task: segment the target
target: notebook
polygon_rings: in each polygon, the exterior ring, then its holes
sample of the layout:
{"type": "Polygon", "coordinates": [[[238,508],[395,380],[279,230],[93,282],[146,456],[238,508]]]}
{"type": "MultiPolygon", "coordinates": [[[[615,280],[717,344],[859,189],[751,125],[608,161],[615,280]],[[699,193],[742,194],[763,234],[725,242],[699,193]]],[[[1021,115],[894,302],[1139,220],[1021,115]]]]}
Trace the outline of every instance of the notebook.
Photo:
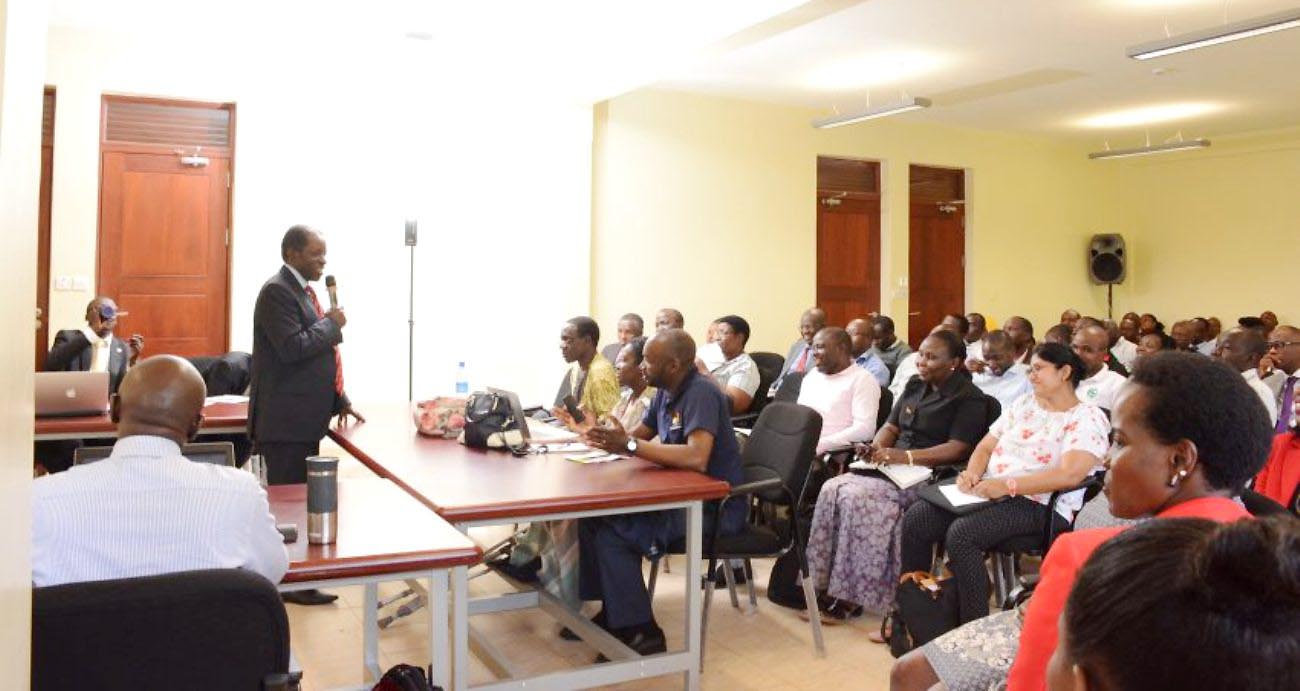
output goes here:
{"type": "Polygon", "coordinates": [[[930,468],[923,466],[877,464],[863,460],[857,460],[849,465],[850,470],[865,474],[878,474],[890,480],[901,489],[907,489],[928,480],[931,475],[930,468]]]}

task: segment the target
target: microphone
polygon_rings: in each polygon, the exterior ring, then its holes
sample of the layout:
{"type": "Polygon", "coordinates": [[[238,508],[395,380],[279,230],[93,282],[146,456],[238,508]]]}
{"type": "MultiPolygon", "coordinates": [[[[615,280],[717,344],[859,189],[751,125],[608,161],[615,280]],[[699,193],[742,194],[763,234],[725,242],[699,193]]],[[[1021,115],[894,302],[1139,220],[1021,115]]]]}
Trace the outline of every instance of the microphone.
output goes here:
{"type": "Polygon", "coordinates": [[[328,292],[331,309],[338,309],[337,285],[336,278],[332,275],[327,275],[325,278],[325,284],[328,292]]]}

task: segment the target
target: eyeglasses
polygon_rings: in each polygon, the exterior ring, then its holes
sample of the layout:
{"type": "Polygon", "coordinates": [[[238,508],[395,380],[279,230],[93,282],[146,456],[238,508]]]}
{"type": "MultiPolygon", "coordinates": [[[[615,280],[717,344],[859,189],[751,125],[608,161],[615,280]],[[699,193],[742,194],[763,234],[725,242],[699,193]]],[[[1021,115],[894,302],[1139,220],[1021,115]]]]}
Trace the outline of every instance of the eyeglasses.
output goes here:
{"type": "Polygon", "coordinates": [[[1280,350],[1287,347],[1298,345],[1300,345],[1300,341],[1271,341],[1267,343],[1268,350],[1280,350]]]}

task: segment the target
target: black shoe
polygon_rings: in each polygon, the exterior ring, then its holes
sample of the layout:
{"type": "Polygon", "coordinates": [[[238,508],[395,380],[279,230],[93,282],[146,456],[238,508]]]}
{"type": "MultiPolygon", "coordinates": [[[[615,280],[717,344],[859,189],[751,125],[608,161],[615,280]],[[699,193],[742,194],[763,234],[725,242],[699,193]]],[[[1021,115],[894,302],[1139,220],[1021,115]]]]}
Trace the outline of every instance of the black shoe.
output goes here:
{"type": "Polygon", "coordinates": [[[282,593],[282,600],[286,603],[310,606],[323,605],[332,603],[338,599],[337,595],[316,589],[310,589],[308,590],[301,590],[282,593]]]}
{"type": "MultiPolygon", "coordinates": [[[[647,656],[666,652],[666,640],[663,630],[652,621],[644,625],[637,627],[630,627],[619,632],[618,636],[623,643],[641,656],[647,656]]],[[[610,661],[601,653],[596,659],[596,663],[602,663],[610,661]]]]}
{"type": "MultiPolygon", "coordinates": [[[[716,587],[723,588],[727,586],[726,578],[724,569],[728,566],[724,563],[718,565],[715,570],[714,577],[714,582],[716,587]]],[[[732,567],[732,573],[735,586],[743,585],[747,583],[746,569],[743,567],[732,567]]]]}
{"type": "MultiPolygon", "coordinates": [[[[603,609],[591,618],[590,622],[604,630],[609,631],[606,624],[604,611],[603,609]]],[[[582,639],[568,627],[563,627],[559,633],[559,637],[564,640],[573,641],[578,641],[582,639]]]]}
{"type": "Polygon", "coordinates": [[[536,557],[522,566],[511,564],[510,553],[505,553],[500,556],[487,562],[486,565],[502,574],[522,583],[535,583],[539,581],[538,574],[541,567],[541,557],[536,557]]]}

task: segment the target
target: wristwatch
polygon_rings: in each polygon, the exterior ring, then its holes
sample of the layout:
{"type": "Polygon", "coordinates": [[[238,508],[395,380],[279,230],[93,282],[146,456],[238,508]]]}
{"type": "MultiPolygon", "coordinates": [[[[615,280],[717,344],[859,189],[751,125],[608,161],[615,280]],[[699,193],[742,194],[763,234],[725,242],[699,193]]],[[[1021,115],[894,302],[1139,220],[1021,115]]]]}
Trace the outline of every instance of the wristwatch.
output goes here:
{"type": "Polygon", "coordinates": [[[639,444],[637,439],[633,437],[629,437],[626,446],[628,453],[635,456],[637,452],[639,444]]]}

